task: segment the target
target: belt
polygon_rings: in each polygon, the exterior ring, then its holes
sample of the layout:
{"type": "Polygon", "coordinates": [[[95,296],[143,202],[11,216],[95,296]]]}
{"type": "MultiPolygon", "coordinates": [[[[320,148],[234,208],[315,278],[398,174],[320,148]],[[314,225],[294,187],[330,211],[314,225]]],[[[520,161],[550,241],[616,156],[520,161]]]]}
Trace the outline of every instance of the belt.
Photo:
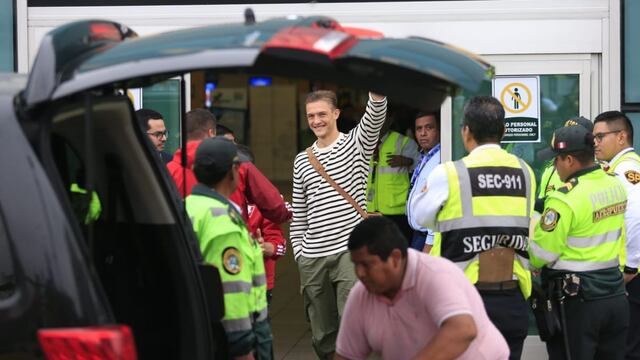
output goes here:
{"type": "Polygon", "coordinates": [[[475,285],[478,290],[491,291],[496,291],[511,290],[519,288],[519,284],[517,280],[508,280],[510,281],[496,282],[477,282],[475,285]]]}

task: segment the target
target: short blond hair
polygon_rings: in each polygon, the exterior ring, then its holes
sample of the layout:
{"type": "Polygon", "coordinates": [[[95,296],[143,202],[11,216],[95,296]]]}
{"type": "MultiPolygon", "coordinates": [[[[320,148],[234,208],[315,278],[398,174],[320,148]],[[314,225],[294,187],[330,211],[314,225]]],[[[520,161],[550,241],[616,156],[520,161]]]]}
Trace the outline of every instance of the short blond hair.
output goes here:
{"type": "Polygon", "coordinates": [[[305,103],[306,104],[319,101],[325,101],[335,108],[337,108],[337,97],[334,91],[327,90],[318,90],[312,92],[307,95],[305,103]]]}

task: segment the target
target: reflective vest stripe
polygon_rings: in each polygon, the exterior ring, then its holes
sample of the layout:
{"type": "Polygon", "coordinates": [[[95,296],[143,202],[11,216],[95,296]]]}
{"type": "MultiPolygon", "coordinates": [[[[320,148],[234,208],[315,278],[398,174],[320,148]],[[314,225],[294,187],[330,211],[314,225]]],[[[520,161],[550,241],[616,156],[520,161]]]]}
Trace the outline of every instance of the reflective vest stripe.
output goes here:
{"type": "Polygon", "coordinates": [[[227,282],[223,282],[223,291],[225,294],[240,293],[250,293],[252,288],[252,284],[247,282],[241,281],[225,281],[227,282]]]}
{"type": "Polygon", "coordinates": [[[549,263],[551,263],[557,260],[560,256],[561,255],[544,249],[540,246],[534,241],[530,241],[529,246],[534,256],[538,258],[542,259],[549,263]]]}
{"type": "Polygon", "coordinates": [[[462,205],[463,217],[457,220],[464,220],[459,222],[459,227],[455,227],[454,229],[465,227],[477,227],[473,225],[467,225],[465,220],[471,219],[473,218],[472,199],[470,180],[468,171],[463,161],[459,160],[453,163],[455,168],[458,175],[460,191],[460,197],[462,205]]]}
{"type": "MultiPolygon", "coordinates": [[[[532,204],[531,197],[536,195],[531,191],[532,187],[532,180],[529,171],[527,171],[527,165],[525,161],[519,158],[518,159],[525,178],[525,182],[526,204],[526,215],[531,214],[531,208],[532,204]]],[[[526,227],[529,228],[530,222],[529,222],[526,227]]]]}
{"type": "Polygon", "coordinates": [[[245,331],[252,330],[252,323],[250,318],[243,318],[241,319],[233,319],[229,320],[225,319],[222,320],[222,324],[226,332],[245,331]]]}
{"type": "Polygon", "coordinates": [[[215,208],[211,208],[211,213],[212,217],[215,217],[228,214],[228,210],[223,208],[219,208],[217,207],[215,208]]]}
{"type": "MultiPolygon", "coordinates": [[[[471,183],[468,170],[463,161],[464,160],[458,160],[453,163],[457,171],[460,187],[460,196],[462,203],[468,205],[462,207],[463,214],[463,218],[467,218],[465,221],[471,218],[474,218],[473,211],[471,206],[472,202],[471,183]]],[[[531,208],[531,178],[529,173],[527,170],[527,165],[522,159],[518,159],[521,168],[524,175],[525,181],[526,207],[526,214],[530,214],[531,208]]],[[[522,226],[528,228],[530,221],[528,216],[522,217],[524,221],[522,226]]],[[[488,224],[480,226],[520,226],[518,225],[499,225],[488,224]]],[[[497,216],[500,218],[519,218],[514,216],[497,216]]],[[[466,224],[465,228],[474,227],[466,224]]]]}
{"type": "MultiPolygon", "coordinates": [[[[490,227],[518,227],[527,228],[530,223],[530,218],[525,216],[497,216],[493,215],[489,216],[477,215],[479,216],[473,216],[469,218],[459,218],[448,220],[444,220],[437,223],[437,231],[442,233],[454,230],[467,228],[490,227]]],[[[467,205],[463,208],[470,207],[470,205],[467,205]]],[[[465,204],[470,204],[469,202],[465,204]]]]}
{"type": "Polygon", "coordinates": [[[261,286],[266,285],[266,278],[265,274],[260,274],[262,275],[254,275],[252,278],[252,282],[253,286],[257,287],[261,286]]]}
{"type": "Polygon", "coordinates": [[[406,168],[404,167],[378,167],[377,170],[378,174],[406,174],[407,172],[406,168]]]}
{"type": "Polygon", "coordinates": [[[567,245],[578,248],[586,248],[596,246],[607,243],[617,241],[621,234],[621,229],[617,229],[603,234],[596,235],[589,237],[567,237],[567,245]]]}
{"type": "MultiPolygon", "coordinates": [[[[407,173],[406,167],[399,167],[393,168],[395,167],[386,166],[387,164],[381,164],[379,163],[376,171],[380,174],[388,174],[407,173]]],[[[408,143],[409,139],[403,136],[397,136],[395,143],[395,155],[401,155],[403,149],[405,144],[408,143]]],[[[374,167],[370,166],[369,170],[371,174],[374,167]]]]}
{"type": "Polygon", "coordinates": [[[601,262],[579,261],[563,260],[559,260],[554,263],[548,265],[549,268],[557,270],[576,271],[580,272],[583,271],[591,271],[607,269],[617,267],[619,264],[617,257],[615,259],[607,261],[601,262]]]}

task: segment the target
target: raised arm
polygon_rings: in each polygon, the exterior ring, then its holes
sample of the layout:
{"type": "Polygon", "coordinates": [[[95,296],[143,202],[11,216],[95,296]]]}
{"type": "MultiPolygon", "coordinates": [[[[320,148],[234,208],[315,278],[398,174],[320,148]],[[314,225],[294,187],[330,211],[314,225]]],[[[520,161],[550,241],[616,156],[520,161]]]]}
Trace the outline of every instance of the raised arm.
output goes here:
{"type": "Polygon", "coordinates": [[[385,121],[387,109],[387,102],[385,97],[373,93],[369,93],[369,100],[364,114],[358,125],[351,131],[353,136],[355,136],[357,146],[360,152],[367,158],[371,157],[378,141],[380,131],[385,121]]]}

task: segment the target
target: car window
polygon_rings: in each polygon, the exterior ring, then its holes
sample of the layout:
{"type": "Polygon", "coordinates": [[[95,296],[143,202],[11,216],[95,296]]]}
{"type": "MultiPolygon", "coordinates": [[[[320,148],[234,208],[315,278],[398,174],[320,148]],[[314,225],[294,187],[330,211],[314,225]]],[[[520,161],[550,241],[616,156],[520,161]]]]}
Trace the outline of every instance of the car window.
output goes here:
{"type": "Polygon", "coordinates": [[[99,218],[101,211],[100,199],[97,193],[89,194],[86,188],[86,165],[77,152],[63,137],[54,134],[52,137],[52,145],[54,157],[57,167],[62,179],[74,213],[79,223],[85,225],[95,221],[99,218]]]}

